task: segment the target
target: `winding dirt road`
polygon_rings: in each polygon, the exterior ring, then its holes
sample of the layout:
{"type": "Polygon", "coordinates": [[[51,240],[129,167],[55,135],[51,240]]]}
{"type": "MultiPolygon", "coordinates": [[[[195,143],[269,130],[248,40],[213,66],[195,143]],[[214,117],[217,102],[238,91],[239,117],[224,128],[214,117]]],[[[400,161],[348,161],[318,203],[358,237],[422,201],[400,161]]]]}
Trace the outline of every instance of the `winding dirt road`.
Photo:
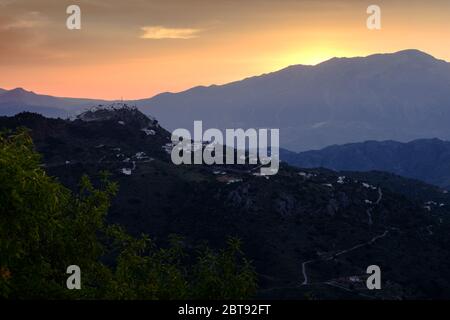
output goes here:
{"type": "MultiPolygon", "coordinates": [[[[317,259],[309,260],[302,263],[302,267],[303,283],[300,285],[308,285],[308,277],[306,268],[308,264],[315,262],[324,261],[328,261],[333,259],[338,256],[345,254],[360,248],[374,243],[378,240],[385,237],[389,232],[389,230],[385,230],[383,233],[375,236],[368,241],[343,250],[329,256],[317,259]]],[[[374,205],[378,205],[382,201],[383,195],[381,188],[378,188],[378,197],[374,205]]],[[[369,216],[369,224],[372,224],[372,219],[371,215],[373,207],[369,209],[368,208],[367,212],[369,216]]]]}

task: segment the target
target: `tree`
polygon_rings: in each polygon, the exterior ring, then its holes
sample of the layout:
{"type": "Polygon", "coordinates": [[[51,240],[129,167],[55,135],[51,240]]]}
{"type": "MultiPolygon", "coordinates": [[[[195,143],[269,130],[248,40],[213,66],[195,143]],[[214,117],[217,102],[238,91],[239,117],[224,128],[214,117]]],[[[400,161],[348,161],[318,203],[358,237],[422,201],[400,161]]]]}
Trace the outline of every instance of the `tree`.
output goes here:
{"type": "Polygon", "coordinates": [[[32,141],[26,130],[22,129],[14,133],[0,133],[0,298],[96,299],[194,299],[198,298],[215,299],[244,299],[252,296],[256,290],[256,276],[253,268],[242,252],[238,240],[230,239],[228,247],[217,252],[205,246],[195,251],[187,252],[180,237],[174,236],[170,238],[170,245],[164,248],[159,247],[146,235],[136,238],[128,234],[119,226],[106,224],[105,220],[111,201],[118,189],[117,183],[111,182],[108,174],[103,172],[100,185],[96,189],[87,176],[82,176],[79,193],[73,193],[47,174],[40,164],[40,156],[34,150],[32,141]],[[82,269],[82,290],[68,290],[66,286],[66,268],[74,263],[82,269]]]}

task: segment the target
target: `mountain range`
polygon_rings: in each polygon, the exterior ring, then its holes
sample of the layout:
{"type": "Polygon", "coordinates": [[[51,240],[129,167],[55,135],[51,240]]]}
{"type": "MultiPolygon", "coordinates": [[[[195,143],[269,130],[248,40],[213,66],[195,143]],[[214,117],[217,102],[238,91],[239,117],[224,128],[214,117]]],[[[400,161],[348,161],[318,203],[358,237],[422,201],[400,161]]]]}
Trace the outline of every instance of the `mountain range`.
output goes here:
{"type": "Polygon", "coordinates": [[[404,142],[421,138],[433,138],[450,139],[450,63],[435,58],[418,50],[407,50],[391,54],[377,54],[366,57],[348,58],[335,58],[314,66],[296,65],[271,73],[220,86],[198,87],[179,93],[165,93],[147,100],[135,101],[146,112],[151,112],[169,130],[180,127],[191,128],[193,120],[203,120],[204,127],[220,128],[280,128],[281,147],[295,151],[319,149],[330,145],[373,140],[393,140],[404,142]]]}
{"type": "Polygon", "coordinates": [[[106,101],[102,100],[75,98],[69,98],[55,97],[47,95],[42,95],[20,88],[16,88],[11,90],[0,89],[0,115],[14,115],[18,113],[26,111],[39,113],[48,117],[61,118],[71,117],[87,108],[100,104],[106,103],[106,101]]]}
{"type": "MultiPolygon", "coordinates": [[[[192,128],[193,120],[202,120],[205,128],[280,128],[281,147],[297,152],[322,148],[330,145],[375,140],[392,140],[403,142],[425,138],[450,139],[450,63],[435,58],[419,50],[406,50],[395,53],[370,55],[366,57],[344,58],[334,58],[314,66],[294,65],[279,71],[226,84],[206,87],[197,87],[178,93],[164,93],[148,98],[129,102],[138,106],[143,112],[157,117],[162,125],[170,131],[176,128],[192,128]]],[[[23,110],[39,112],[47,116],[73,115],[88,105],[101,104],[106,102],[95,100],[59,98],[36,95],[21,89],[0,93],[0,113],[8,116],[23,110]]]]}
{"type": "Polygon", "coordinates": [[[406,143],[402,143],[394,141],[368,141],[361,143],[356,143],[330,146],[323,149],[296,153],[285,150],[281,150],[281,159],[292,165],[303,168],[316,168],[321,167],[339,171],[347,170],[350,171],[369,171],[373,170],[384,171],[394,173],[402,176],[416,179],[448,189],[450,189],[450,142],[441,140],[436,139],[422,139],[416,140],[406,143]]]}
{"type": "Polygon", "coordinates": [[[171,142],[169,133],[153,118],[149,118],[136,109],[117,105],[106,108],[94,108],[73,119],[51,119],[32,113],[21,113],[13,117],[0,117],[0,130],[28,127],[37,151],[42,154],[43,168],[72,190],[78,190],[80,178],[85,174],[89,175],[95,185],[101,183],[101,171],[106,170],[111,173],[110,179],[119,183],[119,192],[113,201],[107,217],[109,222],[119,224],[133,234],[148,233],[155,243],[161,244],[171,234],[178,234],[184,237],[183,245],[190,249],[206,240],[213,247],[219,247],[230,235],[242,239],[244,253],[252,260],[258,275],[258,298],[315,299],[389,299],[450,298],[449,210],[450,194],[441,188],[384,172],[336,172],[324,169],[298,169],[282,163],[278,175],[266,177],[255,174],[248,166],[230,165],[174,165],[170,159],[171,142]],[[374,264],[380,266],[382,273],[382,290],[368,290],[365,284],[367,267],[374,264]]]}

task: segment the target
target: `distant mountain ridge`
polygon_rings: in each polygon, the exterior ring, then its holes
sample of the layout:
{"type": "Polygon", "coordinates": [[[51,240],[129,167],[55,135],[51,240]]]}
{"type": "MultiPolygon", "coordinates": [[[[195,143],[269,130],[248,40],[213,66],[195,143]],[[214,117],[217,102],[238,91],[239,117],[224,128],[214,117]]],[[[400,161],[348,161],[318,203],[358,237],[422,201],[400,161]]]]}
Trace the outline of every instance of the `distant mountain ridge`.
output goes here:
{"type": "Polygon", "coordinates": [[[154,114],[168,130],[180,127],[189,127],[194,120],[203,119],[204,126],[223,129],[240,127],[247,128],[262,127],[279,128],[282,147],[296,151],[319,149],[330,145],[371,140],[387,140],[408,141],[421,138],[450,138],[450,64],[417,50],[406,50],[391,54],[377,54],[366,57],[348,58],[334,58],[314,66],[296,65],[271,73],[220,86],[198,87],[179,93],[165,93],[150,99],[135,102],[145,111],[154,114]]]}
{"type": "Polygon", "coordinates": [[[339,171],[369,171],[373,170],[384,171],[407,177],[416,179],[445,188],[450,190],[450,142],[437,139],[421,139],[406,143],[402,143],[394,141],[365,141],[367,142],[332,146],[319,150],[297,153],[286,151],[281,152],[281,159],[292,165],[304,168],[316,168],[321,167],[339,171]]]}
{"type": "Polygon", "coordinates": [[[22,88],[16,88],[11,90],[0,89],[0,115],[14,115],[18,113],[26,111],[39,113],[45,116],[52,117],[59,117],[63,118],[72,116],[86,108],[98,104],[107,103],[107,101],[103,100],[76,98],[68,98],[37,94],[31,91],[28,91],[22,88]]]}
{"type": "MultiPolygon", "coordinates": [[[[450,139],[450,64],[418,50],[404,50],[395,53],[370,55],[366,57],[344,58],[334,58],[314,66],[296,65],[274,72],[222,85],[201,86],[177,93],[162,93],[151,98],[126,102],[138,106],[144,113],[154,115],[168,131],[180,128],[192,128],[194,120],[202,120],[205,127],[222,129],[231,128],[279,128],[281,147],[296,151],[319,149],[330,145],[375,140],[393,140],[403,142],[425,138],[450,139]]],[[[77,113],[85,107],[108,102],[97,100],[61,98],[20,94],[20,99],[6,99],[9,93],[0,93],[0,114],[11,115],[21,111],[31,111],[54,117],[77,113]]]]}

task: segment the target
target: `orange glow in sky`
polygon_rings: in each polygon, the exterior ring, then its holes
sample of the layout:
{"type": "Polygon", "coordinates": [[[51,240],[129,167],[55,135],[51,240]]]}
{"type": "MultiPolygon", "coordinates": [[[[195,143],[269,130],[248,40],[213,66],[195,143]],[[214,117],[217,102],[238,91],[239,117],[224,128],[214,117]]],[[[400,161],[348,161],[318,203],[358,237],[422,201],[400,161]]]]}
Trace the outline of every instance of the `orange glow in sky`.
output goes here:
{"type": "Polygon", "coordinates": [[[199,0],[146,1],[120,1],[116,0],[78,1],[82,14],[82,30],[68,30],[65,23],[67,18],[66,9],[71,3],[64,1],[38,0],[0,0],[0,88],[9,89],[20,87],[40,93],[61,96],[115,99],[133,99],[150,97],[164,91],[181,91],[197,85],[221,84],[264,73],[275,71],[294,64],[316,64],[336,56],[363,56],[375,53],[393,52],[405,49],[418,49],[450,62],[450,1],[377,1],[382,11],[382,29],[377,31],[366,29],[367,7],[371,2],[352,0],[304,1],[284,0],[213,1],[199,0]]]}

